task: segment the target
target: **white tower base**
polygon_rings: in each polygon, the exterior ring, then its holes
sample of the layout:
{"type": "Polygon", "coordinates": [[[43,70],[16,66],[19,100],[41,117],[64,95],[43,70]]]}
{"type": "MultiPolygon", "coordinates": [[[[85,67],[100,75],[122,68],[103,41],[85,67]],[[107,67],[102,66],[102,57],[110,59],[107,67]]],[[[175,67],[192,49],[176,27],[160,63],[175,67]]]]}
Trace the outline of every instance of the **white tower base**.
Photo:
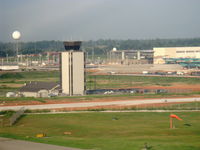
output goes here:
{"type": "Polygon", "coordinates": [[[61,52],[61,81],[62,93],[68,95],[72,96],[73,95],[84,95],[85,91],[85,84],[84,61],[84,52],[80,51],[68,51],[66,52],[61,52]]]}

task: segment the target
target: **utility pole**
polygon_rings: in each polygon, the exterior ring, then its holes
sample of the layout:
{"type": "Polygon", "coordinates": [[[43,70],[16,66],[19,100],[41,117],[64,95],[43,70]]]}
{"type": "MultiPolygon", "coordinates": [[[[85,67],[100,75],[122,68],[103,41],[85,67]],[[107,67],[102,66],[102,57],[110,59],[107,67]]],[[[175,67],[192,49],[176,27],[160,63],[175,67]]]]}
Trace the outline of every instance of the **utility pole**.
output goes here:
{"type": "Polygon", "coordinates": [[[92,63],[94,63],[94,49],[93,47],[92,54],[92,63]]]}
{"type": "Polygon", "coordinates": [[[3,65],[3,61],[4,61],[2,57],[2,67],[3,65]]]}
{"type": "Polygon", "coordinates": [[[7,66],[8,64],[8,54],[6,54],[7,66]]]}

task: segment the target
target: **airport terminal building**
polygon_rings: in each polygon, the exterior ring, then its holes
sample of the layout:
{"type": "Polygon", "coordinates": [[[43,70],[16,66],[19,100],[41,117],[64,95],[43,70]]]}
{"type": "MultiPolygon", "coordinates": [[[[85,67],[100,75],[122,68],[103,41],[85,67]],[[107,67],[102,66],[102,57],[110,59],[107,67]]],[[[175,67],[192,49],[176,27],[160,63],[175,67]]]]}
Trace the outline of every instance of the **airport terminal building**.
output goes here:
{"type": "Polygon", "coordinates": [[[200,65],[200,47],[163,47],[161,48],[155,48],[153,49],[154,53],[154,59],[153,63],[156,64],[180,64],[184,66],[184,65],[188,65],[188,64],[199,67],[200,65]]]}

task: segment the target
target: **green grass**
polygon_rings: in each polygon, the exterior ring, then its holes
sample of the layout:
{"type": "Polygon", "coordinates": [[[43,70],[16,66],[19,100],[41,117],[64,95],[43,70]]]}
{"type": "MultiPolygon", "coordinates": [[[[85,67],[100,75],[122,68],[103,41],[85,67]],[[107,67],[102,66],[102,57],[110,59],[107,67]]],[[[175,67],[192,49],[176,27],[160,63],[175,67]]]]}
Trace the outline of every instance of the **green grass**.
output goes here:
{"type": "Polygon", "coordinates": [[[103,99],[105,100],[107,98],[117,99],[122,98],[119,100],[127,99],[125,100],[131,99],[135,99],[152,98],[174,98],[183,96],[185,97],[192,96],[196,95],[194,96],[200,95],[200,92],[194,92],[190,93],[166,93],[148,94],[139,94],[141,93],[135,94],[128,94],[110,95],[91,95],[79,96],[75,96],[57,97],[43,98],[25,97],[13,97],[15,98],[9,97],[0,97],[0,102],[7,101],[39,101],[45,103],[47,99],[48,100],[63,100],[63,99],[67,100],[71,102],[89,101],[92,101],[98,99],[103,99]]]}
{"type": "Polygon", "coordinates": [[[190,103],[174,104],[170,104],[166,106],[158,106],[156,103],[154,107],[154,104],[148,105],[150,104],[148,104],[140,106],[141,105],[137,106],[138,105],[130,107],[129,106],[125,107],[117,108],[100,108],[90,109],[89,107],[88,111],[102,111],[111,110],[115,111],[120,110],[120,111],[127,110],[137,110],[135,111],[140,110],[170,110],[168,111],[173,110],[200,110],[200,102],[192,102],[190,103]]]}
{"type": "MultiPolygon", "coordinates": [[[[41,78],[50,77],[58,77],[59,75],[59,71],[27,71],[25,72],[12,73],[9,73],[9,77],[10,75],[11,74],[15,74],[13,75],[18,74],[20,76],[24,77],[25,78],[33,78],[37,77],[41,78]]],[[[6,73],[1,73],[1,77],[3,74],[8,74],[6,73]]]]}
{"type": "Polygon", "coordinates": [[[174,122],[176,127],[175,129],[169,129],[169,113],[97,113],[81,113],[59,114],[27,115],[21,118],[21,120],[12,127],[0,127],[0,136],[21,139],[44,143],[47,143],[65,146],[75,147],[87,149],[106,150],[140,150],[144,147],[144,143],[148,143],[148,146],[152,146],[151,150],[200,150],[200,130],[199,126],[200,122],[200,112],[193,112],[175,113],[184,120],[182,121],[175,120],[174,122]],[[49,138],[37,138],[34,136],[38,133],[46,133],[49,138]],[[71,132],[71,135],[63,135],[65,131],[71,132]],[[183,125],[186,123],[192,125],[190,126],[183,125]]]}
{"type": "Polygon", "coordinates": [[[32,79],[39,78],[37,79],[42,78],[40,79],[49,78],[59,78],[59,71],[34,71],[30,72],[24,72],[20,73],[24,76],[24,78],[28,79],[32,79]]]}
{"type": "MultiPolygon", "coordinates": [[[[126,84],[129,85],[145,85],[149,84],[160,85],[168,86],[171,83],[175,83],[180,82],[178,83],[196,84],[200,84],[200,78],[195,78],[175,77],[163,77],[137,76],[115,75],[87,75],[88,86],[89,84],[93,87],[95,83],[98,86],[106,86],[107,84],[107,88],[126,84]]],[[[32,71],[28,72],[10,73],[0,74],[0,78],[2,76],[0,83],[23,83],[23,81],[33,81],[37,80],[42,81],[58,81],[60,76],[59,71],[32,71]],[[21,77],[18,80],[17,77],[21,77]]]]}
{"type": "Polygon", "coordinates": [[[193,102],[191,103],[176,104],[173,104],[168,106],[160,107],[155,107],[152,109],[156,109],[171,110],[200,110],[200,102],[193,102]]]}
{"type": "Polygon", "coordinates": [[[52,82],[58,82],[59,80],[59,72],[57,71],[29,71],[31,72],[27,72],[9,73],[0,73],[0,96],[5,96],[6,93],[10,91],[15,91],[19,90],[19,86],[18,88],[8,87],[11,86],[14,84],[21,84],[21,85],[27,82],[32,81],[52,82]],[[7,84],[7,86],[6,88],[4,84],[7,84]]]}
{"type": "Polygon", "coordinates": [[[19,79],[24,77],[19,73],[3,73],[5,74],[0,74],[0,78],[1,80],[4,79],[14,79],[12,78],[16,79],[19,79]]]}
{"type": "MultiPolygon", "coordinates": [[[[5,96],[7,92],[14,92],[18,90],[18,88],[12,88],[12,87],[3,87],[3,86],[2,87],[0,86],[0,99],[1,99],[1,96],[5,96]]],[[[1,101],[1,100],[0,101],[1,101]]]]}
{"type": "MultiPolygon", "coordinates": [[[[168,87],[166,86],[171,86],[175,83],[190,84],[200,85],[200,78],[195,78],[175,77],[161,77],[155,76],[157,77],[143,76],[136,76],[116,75],[91,75],[88,73],[86,77],[86,81],[87,81],[86,85],[87,89],[93,89],[114,88],[127,88],[141,86],[145,87],[150,85],[150,86],[154,85],[158,86],[163,86],[168,87]]],[[[5,96],[6,92],[11,91],[16,91],[20,88],[18,87],[14,89],[8,89],[10,88],[17,84],[22,86],[25,83],[31,81],[55,82],[59,81],[60,74],[59,71],[32,71],[28,72],[8,73],[0,73],[0,77],[4,77],[0,79],[0,96],[5,96]],[[2,86],[6,84],[7,88],[2,86]]]]}
{"type": "MultiPolygon", "coordinates": [[[[142,107],[138,106],[128,107],[129,108],[124,108],[124,110],[200,110],[200,102],[191,102],[191,103],[175,104],[170,104],[166,106],[157,106],[155,103],[155,106],[149,105],[148,104],[145,106],[143,105],[142,107]]],[[[118,109],[114,109],[112,110],[116,110],[118,109]]]]}
{"type": "Polygon", "coordinates": [[[91,75],[87,76],[87,86],[89,89],[100,88],[124,88],[136,86],[158,85],[163,86],[169,86],[175,83],[195,84],[200,84],[200,78],[196,78],[178,77],[163,77],[155,76],[157,77],[147,76],[135,76],[117,75],[100,75],[92,76],[94,75],[91,75]]]}
{"type": "Polygon", "coordinates": [[[19,84],[30,81],[36,81],[36,80],[40,81],[44,81],[49,82],[58,81],[59,77],[59,72],[57,71],[32,71],[28,72],[24,72],[14,73],[9,73],[9,75],[6,74],[8,73],[2,74],[0,74],[0,78],[2,76],[5,78],[1,78],[0,83],[19,83],[19,84]],[[20,78],[19,79],[15,78],[15,77],[16,73],[19,78],[20,75],[20,78]],[[7,78],[4,77],[6,76],[7,78]],[[10,78],[11,77],[13,78],[10,78]]]}
{"type": "Polygon", "coordinates": [[[7,101],[37,101],[45,103],[44,98],[40,98],[28,97],[0,97],[0,102],[7,101]]]}

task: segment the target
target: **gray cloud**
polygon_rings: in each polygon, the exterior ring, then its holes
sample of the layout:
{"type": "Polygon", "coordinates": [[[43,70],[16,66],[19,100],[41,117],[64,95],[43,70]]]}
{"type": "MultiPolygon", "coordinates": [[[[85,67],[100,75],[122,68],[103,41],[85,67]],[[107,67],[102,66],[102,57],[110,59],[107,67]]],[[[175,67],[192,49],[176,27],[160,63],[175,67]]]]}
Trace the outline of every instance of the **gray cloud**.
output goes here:
{"type": "Polygon", "coordinates": [[[47,0],[0,0],[0,41],[11,41],[11,33],[16,29],[21,31],[22,35],[22,41],[55,40],[80,39],[84,40],[104,38],[123,39],[132,39],[165,38],[175,38],[200,37],[200,32],[199,28],[200,24],[200,20],[198,16],[200,12],[199,8],[200,4],[200,0],[122,0],[47,0]]]}

